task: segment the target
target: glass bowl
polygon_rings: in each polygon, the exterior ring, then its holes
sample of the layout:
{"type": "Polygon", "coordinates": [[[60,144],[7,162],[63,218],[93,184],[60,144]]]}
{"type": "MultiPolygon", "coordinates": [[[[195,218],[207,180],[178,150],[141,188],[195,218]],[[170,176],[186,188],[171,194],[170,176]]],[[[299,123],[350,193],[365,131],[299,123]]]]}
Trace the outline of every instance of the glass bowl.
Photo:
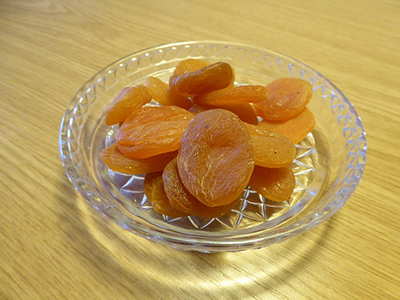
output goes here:
{"type": "Polygon", "coordinates": [[[208,41],[199,42],[193,41],[158,46],[131,54],[107,66],[86,82],[73,98],[64,115],[60,129],[59,142],[61,159],[69,179],[82,196],[91,206],[126,230],[145,238],[183,250],[193,250],[205,252],[237,251],[260,248],[288,239],[304,232],[329,218],[339,210],[353,193],[361,178],[366,159],[366,136],[360,119],[353,106],[337,87],[322,75],[297,60],[272,51],[235,43],[208,41]],[[292,198],[282,203],[272,202],[248,188],[244,190],[238,206],[222,218],[204,219],[192,216],[172,219],[153,211],[143,192],[143,176],[130,176],[110,171],[99,158],[99,152],[114,141],[117,128],[105,126],[104,115],[105,109],[123,87],[144,83],[146,77],[155,76],[167,82],[178,62],[188,58],[206,59],[210,62],[224,61],[230,63],[235,70],[237,84],[266,84],[279,77],[295,77],[309,81],[313,87],[313,97],[308,107],[316,117],[316,128],[297,146],[297,156],[292,166],[296,179],[296,185],[292,198]]]}

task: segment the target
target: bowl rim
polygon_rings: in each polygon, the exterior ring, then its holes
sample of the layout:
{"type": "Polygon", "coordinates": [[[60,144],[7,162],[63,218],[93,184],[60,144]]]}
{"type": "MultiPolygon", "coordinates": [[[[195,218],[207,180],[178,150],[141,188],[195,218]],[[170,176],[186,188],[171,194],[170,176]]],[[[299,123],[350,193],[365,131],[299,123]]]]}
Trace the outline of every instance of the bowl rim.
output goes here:
{"type": "Polygon", "coordinates": [[[101,69],[87,80],[78,90],[70,101],[62,119],[59,132],[59,153],[67,176],[75,188],[87,202],[91,204],[90,206],[115,223],[127,230],[136,234],[161,243],[167,244],[176,248],[186,250],[195,250],[205,252],[232,251],[238,251],[248,249],[264,247],[274,243],[283,241],[289,238],[302,233],[328,219],[338,211],[348,200],[354,192],[360,182],[366,163],[366,152],[367,148],[366,139],[366,134],[360,118],[353,105],[337,86],[320,73],[306,64],[294,58],[278,52],[261,47],[234,42],[229,42],[210,40],[201,40],[197,41],[191,40],[165,44],[161,44],[136,51],[114,61],[101,69]],[[306,222],[296,222],[288,227],[287,230],[265,235],[257,231],[251,233],[249,239],[243,240],[238,240],[233,236],[214,236],[212,240],[205,239],[201,239],[201,235],[185,236],[183,240],[181,239],[182,232],[177,233],[178,237],[170,232],[166,233],[143,226],[133,219],[134,225],[127,228],[121,224],[121,220],[117,220],[94,205],[87,198],[82,188],[72,177],[68,168],[70,166],[65,158],[64,141],[62,134],[73,108],[77,102],[79,95],[83,93],[97,79],[111,68],[116,66],[130,58],[141,56],[151,51],[189,45],[214,45],[230,47],[241,47],[269,54],[293,61],[309,71],[310,71],[317,77],[328,83],[340,97],[343,102],[347,104],[349,110],[357,120],[356,124],[361,130],[361,135],[363,139],[364,147],[362,148],[364,155],[357,152],[358,156],[363,156],[363,162],[358,169],[358,178],[352,182],[352,186],[348,190],[345,198],[341,200],[340,205],[336,205],[325,214],[316,214],[315,207],[305,216],[310,219],[306,222]],[[219,237],[224,239],[221,241],[215,241],[219,237]]]}

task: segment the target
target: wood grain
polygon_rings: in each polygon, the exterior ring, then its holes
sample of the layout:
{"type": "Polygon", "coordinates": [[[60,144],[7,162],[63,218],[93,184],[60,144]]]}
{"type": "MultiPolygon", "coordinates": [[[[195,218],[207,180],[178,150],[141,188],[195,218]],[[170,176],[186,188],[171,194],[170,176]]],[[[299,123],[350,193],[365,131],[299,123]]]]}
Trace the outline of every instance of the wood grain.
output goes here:
{"type": "Polygon", "coordinates": [[[399,150],[400,102],[399,78],[400,74],[400,6],[397,0],[279,1],[213,1],[209,0],[63,1],[58,0],[22,1],[0,0],[0,188],[0,299],[400,299],[400,218],[399,150]],[[360,184],[348,203],[330,220],[302,235],[283,243],[260,250],[209,255],[174,250],[132,235],[105,219],[89,207],[68,181],[59,158],[58,147],[58,132],[62,116],[70,100],[83,82],[107,64],[129,53],[160,44],[179,41],[204,39],[240,42],[274,50],[296,58],[321,72],[339,87],[355,106],[363,121],[368,143],[367,166],[360,184]]]}

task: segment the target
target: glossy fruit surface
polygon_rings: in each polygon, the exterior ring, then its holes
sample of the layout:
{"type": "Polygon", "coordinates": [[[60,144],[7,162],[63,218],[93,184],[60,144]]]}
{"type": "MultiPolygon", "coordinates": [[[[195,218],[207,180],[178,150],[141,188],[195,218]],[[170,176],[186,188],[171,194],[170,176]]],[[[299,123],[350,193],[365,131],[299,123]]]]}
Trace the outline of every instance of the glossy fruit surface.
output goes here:
{"type": "Polygon", "coordinates": [[[185,132],[182,137],[177,163],[180,176],[184,185],[192,195],[204,204],[211,207],[225,205],[232,203],[243,191],[249,180],[254,167],[254,151],[252,142],[249,134],[242,122],[236,115],[228,111],[220,109],[213,109],[197,114],[189,124],[185,132]]]}
{"type": "Polygon", "coordinates": [[[259,166],[272,168],[276,168],[287,167],[291,165],[295,158],[296,152],[296,148],[292,141],[277,133],[273,133],[258,125],[253,125],[244,123],[250,134],[252,142],[254,146],[255,156],[255,164],[259,166]]]}
{"type": "Polygon", "coordinates": [[[187,216],[187,214],[177,210],[172,207],[165,192],[164,187],[162,176],[162,172],[157,172],[155,173],[150,173],[146,174],[144,182],[144,191],[147,198],[151,204],[153,209],[157,212],[168,216],[173,218],[176,217],[180,217],[187,216]]]}
{"type": "Polygon", "coordinates": [[[256,166],[251,177],[249,184],[251,187],[253,189],[262,195],[266,198],[272,201],[281,202],[289,199],[293,192],[295,185],[295,178],[293,172],[289,167],[283,168],[267,168],[256,166]]]}
{"type": "Polygon", "coordinates": [[[144,159],[135,159],[127,157],[119,150],[116,144],[114,144],[109,147],[105,149],[100,152],[100,157],[105,164],[112,170],[116,172],[133,175],[142,174],[159,171],[163,170],[168,163],[177,156],[177,151],[173,152],[170,152],[144,159]]]}
{"type": "Polygon", "coordinates": [[[139,85],[134,87],[127,87],[121,90],[111,104],[107,108],[105,113],[106,123],[109,126],[123,122],[131,113],[141,108],[142,106],[151,101],[151,96],[148,91],[147,87],[143,85],[139,85]]]}
{"type": "Polygon", "coordinates": [[[312,131],[315,126],[315,119],[313,113],[306,107],[301,113],[285,121],[269,121],[265,120],[258,125],[272,132],[275,132],[280,134],[291,140],[292,142],[296,144],[303,140],[307,135],[308,133],[312,131]]]}
{"type": "Polygon", "coordinates": [[[237,205],[238,201],[234,201],[227,205],[212,207],[207,206],[202,203],[189,193],[189,191],[185,188],[179,175],[176,159],[173,159],[166,167],[162,175],[164,183],[164,187],[170,203],[174,208],[185,213],[189,215],[195,215],[204,218],[210,218],[219,217],[227,213],[234,207],[237,205]]]}
{"type": "Polygon", "coordinates": [[[310,101],[312,96],[312,85],[307,81],[296,78],[281,78],[273,81],[266,86],[267,92],[267,96],[266,100],[255,104],[256,111],[263,119],[268,120],[281,121],[289,119],[302,111],[310,101]]]}
{"type": "Polygon", "coordinates": [[[132,158],[145,158],[164,153],[178,150],[182,135],[193,116],[193,114],[181,108],[174,106],[165,106],[163,107],[144,107],[131,114],[120,128],[117,137],[117,143],[118,147],[123,154],[132,158]]]}
{"type": "Polygon", "coordinates": [[[222,89],[228,87],[231,83],[234,76],[233,70],[230,65],[224,62],[220,62],[213,64],[209,65],[197,71],[191,72],[186,72],[180,75],[176,76],[172,76],[169,83],[170,89],[180,94],[184,94],[195,95],[207,93],[215,90],[222,89]]]}

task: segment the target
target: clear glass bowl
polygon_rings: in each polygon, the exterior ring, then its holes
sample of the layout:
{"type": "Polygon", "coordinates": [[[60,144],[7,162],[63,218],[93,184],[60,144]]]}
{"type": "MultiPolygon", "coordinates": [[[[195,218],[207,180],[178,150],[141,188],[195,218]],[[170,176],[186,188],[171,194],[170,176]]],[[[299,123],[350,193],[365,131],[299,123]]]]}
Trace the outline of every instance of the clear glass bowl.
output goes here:
{"type": "Polygon", "coordinates": [[[366,160],[366,136],[360,119],[352,105],[336,86],[320,74],[297,60],[269,50],[238,44],[211,41],[199,42],[185,42],[159,46],[131,54],[107,66],[86,82],[73,98],[66,111],[61,125],[59,138],[60,154],[67,175],[74,186],[90,205],[123,228],[142,237],[180,249],[207,252],[236,251],[261,248],[287,239],[302,233],[329,218],[340,209],[349,198],[360,181],[366,160]],[[235,70],[237,84],[265,84],[279,77],[296,77],[309,81],[313,86],[313,98],[308,106],[315,115],[317,127],[297,146],[297,156],[292,166],[296,177],[296,187],[291,199],[282,203],[271,202],[250,189],[245,189],[237,207],[221,218],[205,219],[190,217],[171,219],[153,211],[143,192],[143,176],[129,176],[111,171],[100,161],[99,152],[114,141],[116,128],[105,126],[104,110],[122,88],[143,83],[147,76],[155,76],[167,82],[177,63],[187,58],[205,59],[210,62],[223,61],[230,63],[235,70]]]}

